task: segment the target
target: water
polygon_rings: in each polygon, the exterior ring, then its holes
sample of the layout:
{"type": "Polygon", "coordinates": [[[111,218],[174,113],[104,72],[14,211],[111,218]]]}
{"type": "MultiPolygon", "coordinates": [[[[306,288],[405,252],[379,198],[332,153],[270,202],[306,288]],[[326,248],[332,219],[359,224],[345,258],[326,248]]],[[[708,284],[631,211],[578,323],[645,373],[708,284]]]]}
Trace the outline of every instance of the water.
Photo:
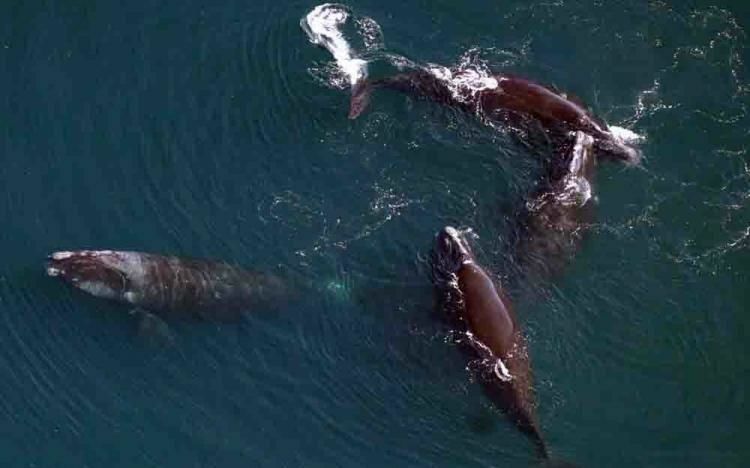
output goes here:
{"type": "MultiPolygon", "coordinates": [[[[333,80],[337,69],[327,51],[310,43],[299,22],[315,2],[100,1],[95,3],[28,1],[1,4],[2,132],[0,263],[0,463],[5,467],[142,466],[530,466],[535,462],[530,445],[502,416],[494,413],[465,371],[461,355],[445,339],[446,331],[431,318],[432,302],[423,262],[434,233],[447,223],[474,228],[480,258],[509,287],[529,337],[543,430],[554,454],[584,466],[747,466],[750,429],[746,410],[750,217],[748,18],[744,2],[672,2],[356,2],[347,4],[375,34],[356,50],[447,66],[467,61],[528,76],[578,95],[611,123],[646,135],[642,170],[603,164],[597,177],[598,223],[565,275],[546,287],[518,282],[504,242],[513,228],[513,212],[533,187],[539,167],[529,150],[503,134],[455,111],[389,92],[377,92],[368,111],[355,122],[347,121],[348,82],[333,80]],[[170,323],[171,346],[142,340],[127,309],[76,294],[43,274],[43,260],[50,251],[79,248],[131,249],[230,260],[257,269],[285,268],[321,284],[321,293],[281,311],[259,311],[240,326],[170,323]]],[[[384,75],[395,69],[381,60],[367,66],[370,75],[384,75]]]]}

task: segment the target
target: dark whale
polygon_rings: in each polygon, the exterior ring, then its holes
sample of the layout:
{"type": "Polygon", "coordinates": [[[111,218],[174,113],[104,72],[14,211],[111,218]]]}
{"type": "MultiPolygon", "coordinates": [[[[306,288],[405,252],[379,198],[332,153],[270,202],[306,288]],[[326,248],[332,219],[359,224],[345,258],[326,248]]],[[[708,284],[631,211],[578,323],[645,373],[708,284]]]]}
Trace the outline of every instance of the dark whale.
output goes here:
{"type": "Polygon", "coordinates": [[[441,74],[429,69],[418,69],[413,71],[373,80],[362,80],[353,86],[348,118],[355,119],[367,108],[373,88],[387,88],[414,95],[428,98],[436,102],[477,114],[480,118],[516,127],[525,125],[529,119],[539,123],[551,136],[564,136],[570,132],[582,131],[594,137],[597,153],[630,164],[636,164],[641,160],[639,151],[625,143],[606,123],[596,117],[579,101],[565,94],[520,77],[498,74],[488,77],[482,77],[477,72],[466,70],[441,74]]]}
{"type": "Polygon", "coordinates": [[[542,182],[528,200],[517,217],[518,221],[515,238],[512,242],[515,255],[525,274],[538,280],[548,280],[559,275],[577,252],[593,221],[596,202],[594,187],[596,166],[597,162],[593,154],[593,137],[579,130],[569,141],[566,149],[550,163],[542,182]]]}
{"type": "Polygon", "coordinates": [[[530,362],[525,339],[520,329],[510,302],[486,271],[477,263],[466,241],[458,231],[450,226],[437,233],[431,253],[431,274],[436,290],[440,308],[446,314],[452,325],[463,337],[459,342],[472,363],[477,363],[477,379],[492,402],[510,417],[517,427],[534,442],[540,456],[547,459],[547,448],[541,435],[535,413],[535,402],[530,362]]]}
{"type": "Polygon", "coordinates": [[[163,316],[189,318],[228,320],[237,319],[246,311],[273,306],[285,300],[290,293],[285,281],[275,275],[248,271],[223,262],[189,259],[138,252],[101,250],[97,251],[83,250],[70,252],[56,252],[49,256],[46,271],[49,276],[58,277],[76,288],[97,297],[131,305],[163,316]]]}

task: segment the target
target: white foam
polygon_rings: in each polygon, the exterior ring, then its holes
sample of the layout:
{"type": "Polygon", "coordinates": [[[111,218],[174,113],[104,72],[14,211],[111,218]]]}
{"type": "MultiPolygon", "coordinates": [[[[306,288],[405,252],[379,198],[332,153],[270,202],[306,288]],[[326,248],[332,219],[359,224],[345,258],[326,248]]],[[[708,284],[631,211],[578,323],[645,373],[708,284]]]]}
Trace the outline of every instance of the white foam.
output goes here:
{"type": "Polygon", "coordinates": [[[473,69],[466,69],[454,77],[454,82],[458,85],[467,87],[477,91],[488,89],[496,89],[499,85],[498,81],[493,77],[473,69]]]}
{"type": "Polygon", "coordinates": [[[616,126],[610,126],[609,129],[611,134],[618,140],[623,143],[628,143],[632,144],[635,143],[639,143],[645,140],[645,137],[634,132],[628,129],[616,126]]]}
{"type": "Polygon", "coordinates": [[[563,192],[559,197],[558,201],[565,205],[571,206],[575,205],[582,206],[590,200],[594,194],[590,183],[583,172],[586,161],[591,156],[592,146],[594,141],[593,137],[581,131],[576,133],[576,139],[570,164],[564,182],[565,186],[563,192]]]}
{"type": "Polygon", "coordinates": [[[455,99],[460,102],[466,102],[472,99],[478,93],[484,90],[499,88],[499,82],[488,71],[467,62],[468,63],[462,63],[460,68],[455,73],[450,69],[443,66],[432,64],[428,65],[427,70],[439,79],[445,82],[448,88],[455,99]]]}
{"type": "Polygon", "coordinates": [[[340,69],[348,78],[352,86],[367,76],[367,62],[356,57],[349,43],[342,32],[342,27],[349,19],[351,15],[348,9],[341,5],[327,3],[317,6],[312,10],[299,23],[312,43],[324,47],[331,53],[340,69]]]}

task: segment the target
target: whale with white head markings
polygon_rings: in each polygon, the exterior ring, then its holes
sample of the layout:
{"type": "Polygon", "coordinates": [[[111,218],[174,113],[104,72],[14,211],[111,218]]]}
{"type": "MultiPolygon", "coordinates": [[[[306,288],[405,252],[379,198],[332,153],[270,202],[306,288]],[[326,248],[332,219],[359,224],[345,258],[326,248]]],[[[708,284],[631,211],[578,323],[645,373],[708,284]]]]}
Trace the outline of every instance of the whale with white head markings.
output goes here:
{"type": "Polygon", "coordinates": [[[45,271],[50,276],[59,278],[74,287],[96,297],[126,304],[165,316],[183,318],[230,320],[239,318],[246,312],[275,306],[287,300],[291,291],[286,281],[273,274],[250,271],[224,262],[208,260],[191,259],[132,251],[89,250],[55,252],[49,256],[45,271]]]}
{"type": "Polygon", "coordinates": [[[510,302],[504,292],[483,267],[478,264],[463,234],[449,225],[437,233],[431,253],[431,274],[441,307],[454,327],[466,337],[459,342],[472,361],[479,362],[477,378],[493,403],[510,417],[516,426],[533,441],[540,455],[547,459],[547,448],[541,433],[535,412],[536,406],[533,387],[530,360],[525,339],[510,302]]]}

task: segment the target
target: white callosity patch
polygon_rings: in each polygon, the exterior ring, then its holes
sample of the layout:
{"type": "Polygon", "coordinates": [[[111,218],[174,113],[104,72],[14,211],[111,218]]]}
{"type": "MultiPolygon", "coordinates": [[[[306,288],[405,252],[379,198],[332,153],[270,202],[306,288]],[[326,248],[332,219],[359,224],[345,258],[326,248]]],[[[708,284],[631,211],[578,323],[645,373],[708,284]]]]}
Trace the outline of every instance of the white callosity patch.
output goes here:
{"type": "Polygon", "coordinates": [[[63,260],[71,257],[74,253],[69,251],[60,251],[58,252],[54,252],[50,257],[54,260],[63,260]]]}
{"type": "Polygon", "coordinates": [[[352,86],[367,77],[367,62],[356,56],[342,31],[343,26],[351,17],[350,11],[341,5],[331,4],[323,4],[316,7],[301,20],[300,25],[307,34],[310,41],[327,49],[333,56],[339,68],[348,78],[349,82],[352,86]]]}

